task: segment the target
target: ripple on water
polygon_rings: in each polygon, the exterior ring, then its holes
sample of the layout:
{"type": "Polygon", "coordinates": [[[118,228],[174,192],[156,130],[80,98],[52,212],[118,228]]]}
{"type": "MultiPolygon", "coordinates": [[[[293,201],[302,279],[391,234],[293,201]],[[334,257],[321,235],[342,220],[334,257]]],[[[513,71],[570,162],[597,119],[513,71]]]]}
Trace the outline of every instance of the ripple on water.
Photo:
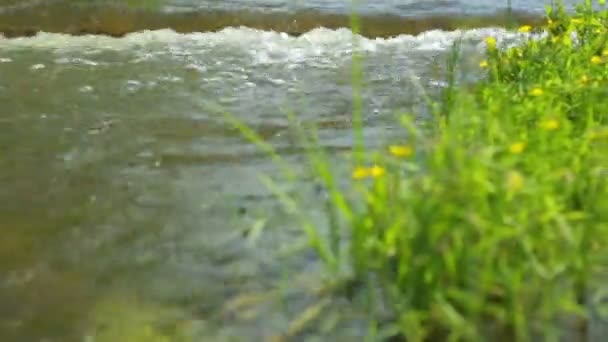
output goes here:
{"type": "MultiPolygon", "coordinates": [[[[463,35],[472,52],[481,51],[483,36],[496,35],[502,40],[518,39],[520,35],[497,28],[456,31],[433,30],[423,34],[371,39],[357,36],[347,29],[319,28],[298,36],[249,28],[229,28],[213,33],[178,33],[170,29],[132,33],[120,38],[41,33],[29,38],[0,39],[1,56],[13,60],[0,71],[12,86],[0,88],[4,109],[19,114],[0,138],[14,148],[0,162],[19,160],[14,166],[0,168],[1,189],[8,189],[15,208],[42,208],[57,216],[41,216],[41,225],[56,224],[54,247],[49,254],[97,282],[100,288],[133,287],[151,301],[177,303],[189,310],[199,307],[205,317],[215,314],[227,298],[241,292],[268,288],[278,276],[279,263],[283,261],[276,250],[278,244],[300,237],[258,178],[258,173],[280,180],[279,170],[254,146],[223,121],[208,102],[220,102],[236,116],[247,122],[264,140],[272,144],[289,162],[304,169],[303,147],[295,143],[281,105],[290,104],[298,111],[297,124],[318,123],[320,141],[336,159],[334,168],[347,172],[341,155],[348,152],[353,140],[349,134],[352,103],[350,55],[359,49],[366,56],[364,67],[370,81],[366,91],[366,140],[379,144],[387,139],[388,124],[382,122],[383,115],[407,105],[409,75],[422,82],[432,61],[446,52],[454,41],[463,35]],[[242,236],[261,217],[267,218],[266,226],[280,229],[269,230],[253,249],[242,236]],[[45,65],[44,70],[28,71],[34,65],[45,65]],[[58,214],[76,212],[69,219],[58,214]],[[13,185],[15,179],[26,179],[17,186],[13,185]],[[54,198],[45,193],[52,188],[54,198]],[[50,113],[43,121],[40,114],[50,113]]],[[[225,332],[227,325],[245,333],[259,331],[233,321],[222,321],[213,328],[225,332]]],[[[305,180],[298,184],[286,186],[286,191],[307,196],[313,182],[305,180]]],[[[94,313],[105,304],[105,297],[89,305],[94,313]]],[[[269,331],[275,322],[255,321],[269,331]]]]}

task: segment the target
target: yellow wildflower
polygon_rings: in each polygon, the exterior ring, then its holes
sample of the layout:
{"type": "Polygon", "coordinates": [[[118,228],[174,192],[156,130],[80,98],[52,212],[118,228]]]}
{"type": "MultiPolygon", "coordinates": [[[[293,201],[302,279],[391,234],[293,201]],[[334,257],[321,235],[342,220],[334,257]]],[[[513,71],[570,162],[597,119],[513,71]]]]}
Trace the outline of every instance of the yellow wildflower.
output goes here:
{"type": "Polygon", "coordinates": [[[486,36],[485,40],[487,47],[489,50],[493,50],[497,47],[496,46],[497,43],[495,38],[491,36],[487,37],[486,36]]]}
{"type": "Polygon", "coordinates": [[[393,145],[389,147],[389,151],[393,156],[398,157],[405,158],[410,156],[414,154],[414,150],[411,146],[403,145],[393,145]]]}
{"type": "Polygon", "coordinates": [[[583,23],[583,19],[577,18],[572,18],[570,22],[575,25],[579,25],[583,23]]]}
{"type": "Polygon", "coordinates": [[[590,61],[593,64],[601,64],[602,62],[602,58],[599,56],[593,56],[590,61]]]}
{"type": "Polygon", "coordinates": [[[523,33],[527,33],[531,31],[532,29],[533,28],[529,25],[524,25],[520,27],[519,26],[518,32],[523,33]]]}
{"type": "Polygon", "coordinates": [[[375,178],[384,175],[385,171],[385,169],[377,165],[375,165],[371,167],[356,167],[353,172],[352,174],[352,178],[358,180],[366,178],[375,178]]]}
{"type": "Polygon", "coordinates": [[[506,187],[508,191],[513,192],[517,192],[523,188],[524,186],[524,179],[523,175],[519,172],[514,170],[510,170],[512,171],[509,171],[506,177],[506,187]]]}
{"type": "Polygon", "coordinates": [[[586,75],[584,75],[580,78],[579,83],[583,84],[587,84],[590,80],[590,78],[586,75]]]}
{"type": "Polygon", "coordinates": [[[515,154],[521,154],[524,150],[526,146],[527,145],[523,142],[517,142],[510,145],[509,148],[510,153],[515,154]]]}
{"type": "Polygon", "coordinates": [[[362,179],[370,177],[370,169],[365,167],[356,167],[353,172],[352,174],[352,178],[358,180],[358,179],[362,179]]]}
{"type": "Polygon", "coordinates": [[[602,56],[608,57],[608,48],[607,48],[602,51],[602,56]]]}
{"type": "Polygon", "coordinates": [[[543,91],[541,88],[535,87],[537,88],[533,88],[530,92],[531,95],[537,97],[543,95],[544,92],[543,91]]]}
{"type": "Polygon", "coordinates": [[[385,174],[385,170],[384,168],[377,165],[374,165],[370,170],[370,175],[373,177],[379,177],[385,174]]]}
{"type": "Polygon", "coordinates": [[[490,65],[489,64],[487,60],[482,60],[479,64],[480,67],[482,68],[486,68],[490,65]]]}
{"type": "Polygon", "coordinates": [[[560,124],[558,120],[554,119],[548,119],[546,120],[545,120],[540,123],[540,127],[545,130],[550,131],[557,130],[560,126],[560,124]]]}

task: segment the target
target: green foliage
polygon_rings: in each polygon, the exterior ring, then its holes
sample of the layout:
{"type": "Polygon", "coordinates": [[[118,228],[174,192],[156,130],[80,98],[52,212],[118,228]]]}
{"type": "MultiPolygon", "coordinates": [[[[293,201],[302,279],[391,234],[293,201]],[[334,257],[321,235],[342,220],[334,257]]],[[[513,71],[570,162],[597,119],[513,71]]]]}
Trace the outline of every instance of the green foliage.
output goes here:
{"type": "MultiPolygon", "coordinates": [[[[368,297],[370,318],[384,332],[410,341],[447,340],[477,341],[493,339],[527,341],[539,336],[546,340],[557,340],[563,330],[563,317],[576,317],[585,325],[588,319],[587,296],[600,289],[599,281],[606,269],[608,233],[608,61],[608,10],[594,8],[587,0],[570,16],[560,4],[547,9],[547,24],[535,32],[530,26],[520,27],[523,43],[513,47],[499,46],[495,38],[487,37],[486,59],[479,66],[487,70],[487,77],[472,89],[458,88],[453,76],[440,102],[429,105],[435,114],[433,129],[422,130],[411,123],[410,115],[404,114],[401,120],[408,137],[383,151],[364,151],[366,158],[355,157],[352,188],[339,190],[330,167],[317,148],[311,155],[312,170],[328,189],[330,234],[325,234],[304,219],[311,246],[318,254],[331,276],[357,284],[355,291],[368,297]],[[388,310],[389,314],[381,317],[373,313],[388,310]]],[[[456,50],[447,68],[455,73],[456,50]]],[[[362,137],[360,125],[355,125],[355,137],[362,137]]],[[[355,120],[360,116],[361,104],[357,102],[355,120]]],[[[284,199],[297,212],[293,201],[284,199]]]]}
{"type": "MultiPolygon", "coordinates": [[[[369,177],[370,182],[354,186],[355,192],[340,197],[354,198],[343,212],[349,213],[340,229],[349,237],[340,243],[348,252],[335,251],[332,260],[339,259],[353,270],[353,278],[367,286],[362,290],[371,295],[378,287],[385,303],[390,303],[391,318],[386,323],[409,341],[425,340],[438,337],[459,340],[486,340],[491,335],[509,340],[527,341],[536,333],[553,341],[559,334],[559,317],[575,314],[585,319],[584,298],[591,291],[603,261],[608,234],[606,215],[608,208],[607,154],[608,134],[608,48],[607,42],[608,10],[594,11],[588,3],[578,7],[575,17],[568,15],[561,6],[549,10],[546,36],[530,35],[521,46],[507,48],[497,47],[495,38],[487,38],[487,60],[481,65],[488,69],[488,77],[472,91],[457,89],[452,81],[436,111],[436,129],[430,136],[407,124],[408,136],[418,138],[414,141],[399,142],[377,158],[374,166],[359,165],[352,174],[358,183],[369,177]]],[[[522,36],[532,29],[521,27],[522,36]]]]}

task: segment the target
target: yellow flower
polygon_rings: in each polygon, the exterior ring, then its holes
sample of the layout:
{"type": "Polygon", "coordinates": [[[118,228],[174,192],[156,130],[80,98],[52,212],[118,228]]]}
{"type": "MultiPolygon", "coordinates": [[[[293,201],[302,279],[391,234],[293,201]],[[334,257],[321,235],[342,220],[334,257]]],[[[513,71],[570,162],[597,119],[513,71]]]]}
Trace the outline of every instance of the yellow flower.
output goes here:
{"type": "Polygon", "coordinates": [[[489,50],[494,50],[496,47],[496,43],[497,43],[495,38],[490,36],[485,38],[485,41],[489,50]]]}
{"type": "Polygon", "coordinates": [[[486,68],[490,65],[489,64],[487,60],[482,60],[479,64],[480,67],[482,68],[486,68]]]}
{"type": "Polygon", "coordinates": [[[510,170],[512,171],[509,171],[506,177],[506,187],[508,191],[513,192],[517,192],[523,188],[524,184],[524,179],[523,175],[519,172],[514,170],[510,170]]]}
{"type": "Polygon", "coordinates": [[[601,64],[602,62],[602,58],[599,56],[593,56],[590,61],[593,64],[601,64]]]}
{"type": "Polygon", "coordinates": [[[361,179],[366,178],[370,176],[370,173],[369,168],[362,167],[358,167],[356,168],[355,168],[352,174],[352,178],[355,179],[361,179]]]}
{"type": "Polygon", "coordinates": [[[531,95],[537,97],[543,95],[544,92],[543,91],[541,88],[535,87],[537,88],[533,88],[530,92],[531,95]]]}
{"type": "Polygon", "coordinates": [[[532,29],[533,28],[529,25],[524,25],[520,27],[519,26],[518,32],[523,33],[527,33],[531,31],[532,29]]]}
{"type": "Polygon", "coordinates": [[[382,167],[375,165],[370,169],[370,175],[373,177],[379,177],[385,174],[385,169],[382,167]]]}
{"type": "Polygon", "coordinates": [[[554,119],[548,119],[546,120],[545,120],[540,123],[540,127],[545,130],[550,131],[557,130],[560,126],[560,124],[558,120],[554,119]]]}
{"type": "Polygon", "coordinates": [[[521,154],[524,150],[526,146],[527,145],[523,142],[517,142],[510,145],[509,148],[510,153],[515,154],[521,154]]]}
{"type": "Polygon", "coordinates": [[[389,147],[389,151],[393,156],[398,157],[405,158],[410,156],[414,154],[414,150],[411,146],[403,145],[393,145],[389,147]]]}
{"type": "Polygon", "coordinates": [[[572,18],[570,22],[575,25],[579,25],[583,23],[583,20],[579,18],[572,18]]]}
{"type": "Polygon", "coordinates": [[[587,84],[590,80],[590,78],[586,75],[584,75],[580,78],[579,83],[583,84],[587,84]]]}
{"type": "Polygon", "coordinates": [[[375,165],[371,167],[356,167],[353,172],[352,174],[352,178],[356,180],[358,180],[366,178],[374,178],[382,176],[385,172],[385,169],[379,166],[375,165]]]}
{"type": "Polygon", "coordinates": [[[607,48],[602,51],[602,56],[608,57],[608,48],[607,48]]]}

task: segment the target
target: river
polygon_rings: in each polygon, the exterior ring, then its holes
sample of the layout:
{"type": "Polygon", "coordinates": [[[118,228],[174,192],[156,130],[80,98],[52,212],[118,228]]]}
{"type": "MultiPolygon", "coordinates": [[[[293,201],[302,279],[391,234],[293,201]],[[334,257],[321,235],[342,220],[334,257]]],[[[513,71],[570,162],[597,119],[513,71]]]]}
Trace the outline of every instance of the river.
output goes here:
{"type": "MultiPolygon", "coordinates": [[[[462,80],[477,79],[484,38],[489,35],[513,42],[519,35],[499,27],[506,5],[493,0],[361,1],[359,9],[368,34],[356,37],[343,23],[348,23],[349,3],[345,1],[230,0],[102,1],[4,1],[0,1],[0,63],[0,321],[0,341],[91,341],[118,341],[117,336],[132,336],[129,341],[161,341],[160,337],[191,333],[197,341],[266,341],[289,327],[289,322],[313,300],[317,264],[307,253],[291,253],[283,248],[306,241],[296,224],[259,180],[259,173],[281,180],[277,166],[224,120],[218,106],[250,125],[294,166],[306,163],[300,145],[292,138],[285,112],[292,109],[299,123],[318,124],[320,144],[329,150],[337,172],[347,172],[346,158],[352,144],[349,115],[352,111],[351,56],[356,48],[363,55],[365,135],[368,146],[378,146],[398,138],[401,133],[393,114],[420,106],[424,93],[432,94],[444,84],[442,69],[452,43],[463,36],[462,80]],[[455,23],[474,15],[476,29],[448,30],[455,23]],[[290,286],[277,287],[287,276],[290,286]]],[[[325,225],[319,206],[324,196],[317,183],[303,176],[287,190],[299,193],[321,226],[325,225]]],[[[313,329],[305,336],[332,336],[333,340],[357,340],[363,325],[338,323],[331,333],[313,329]]],[[[514,0],[512,6],[520,18],[534,18],[543,9],[543,1],[514,0]]]]}

